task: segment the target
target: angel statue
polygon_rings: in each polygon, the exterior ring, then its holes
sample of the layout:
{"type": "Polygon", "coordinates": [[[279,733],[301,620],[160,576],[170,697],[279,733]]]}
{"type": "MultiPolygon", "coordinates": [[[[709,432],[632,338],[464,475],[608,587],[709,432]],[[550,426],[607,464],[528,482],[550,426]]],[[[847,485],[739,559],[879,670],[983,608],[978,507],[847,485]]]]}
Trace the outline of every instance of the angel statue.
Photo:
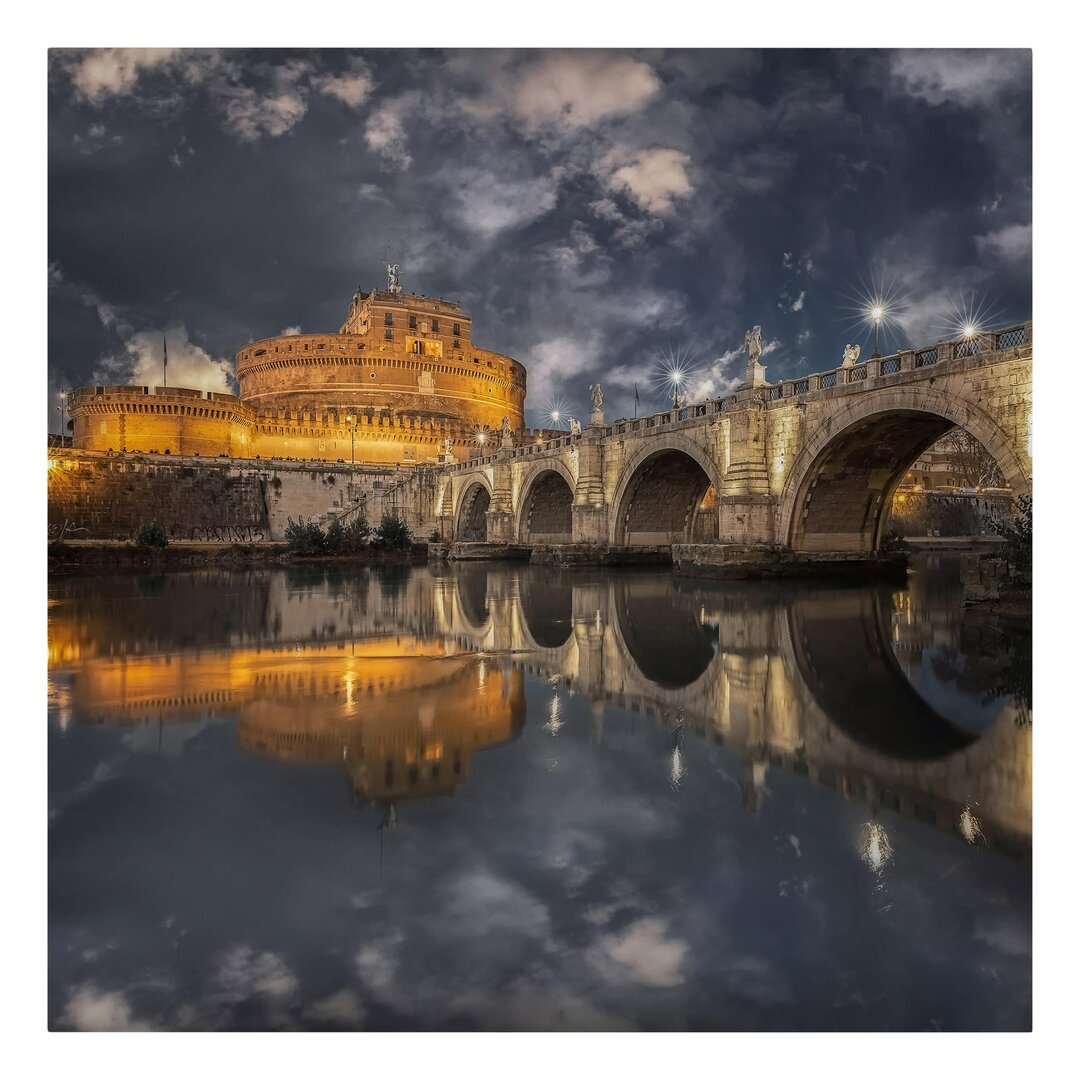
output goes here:
{"type": "Polygon", "coordinates": [[[385,263],[388,275],[388,290],[392,293],[400,292],[400,264],[385,263]]]}
{"type": "Polygon", "coordinates": [[[762,352],[761,333],[761,325],[755,325],[753,329],[746,332],[744,346],[745,350],[748,354],[751,363],[758,362],[762,352]]]}
{"type": "Polygon", "coordinates": [[[580,421],[575,418],[571,418],[570,423],[570,435],[581,435],[581,428],[580,421]]]}
{"type": "Polygon", "coordinates": [[[603,403],[603,396],[601,387],[598,383],[590,385],[590,392],[592,403],[592,408],[594,412],[599,412],[603,403]]]}
{"type": "Polygon", "coordinates": [[[452,437],[448,436],[445,439],[444,445],[445,453],[447,457],[451,456],[452,452],[453,445],[453,441],[452,437]]]}
{"type": "Polygon", "coordinates": [[[509,416],[502,417],[501,430],[502,439],[507,440],[511,438],[511,425],[509,416]]]}
{"type": "Polygon", "coordinates": [[[848,367],[854,365],[859,359],[862,347],[858,344],[846,344],[843,351],[843,366],[848,367]]]}

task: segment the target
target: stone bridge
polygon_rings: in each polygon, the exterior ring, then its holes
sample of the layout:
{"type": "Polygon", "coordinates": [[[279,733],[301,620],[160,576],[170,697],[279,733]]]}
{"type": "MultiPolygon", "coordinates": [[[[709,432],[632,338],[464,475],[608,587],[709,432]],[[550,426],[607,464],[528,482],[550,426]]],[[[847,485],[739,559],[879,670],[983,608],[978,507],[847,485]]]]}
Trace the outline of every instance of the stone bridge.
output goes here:
{"type": "Polygon", "coordinates": [[[893,492],[916,457],[956,426],[969,431],[995,459],[1016,496],[1031,490],[1032,327],[1031,322],[925,348],[843,365],[833,370],[773,384],[764,382],[764,368],[751,360],[745,385],[730,397],[693,404],[654,415],[606,424],[598,412],[584,431],[517,445],[507,437],[496,451],[440,470],[434,489],[435,505],[422,511],[448,540],[538,546],[583,544],[623,550],[642,545],[725,545],[786,550],[809,558],[868,558],[880,551],[893,492]]]}

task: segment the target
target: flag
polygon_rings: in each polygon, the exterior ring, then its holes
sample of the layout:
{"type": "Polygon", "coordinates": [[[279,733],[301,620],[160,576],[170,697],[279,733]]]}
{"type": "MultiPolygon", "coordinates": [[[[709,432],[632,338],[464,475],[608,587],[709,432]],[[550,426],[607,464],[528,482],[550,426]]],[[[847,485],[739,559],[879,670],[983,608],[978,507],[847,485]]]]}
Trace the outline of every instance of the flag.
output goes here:
{"type": "Polygon", "coordinates": [[[167,355],[167,340],[163,334],[163,385],[167,388],[167,364],[168,360],[167,355]]]}
{"type": "Polygon", "coordinates": [[[638,386],[639,384],[635,383],[635,418],[637,415],[639,403],[638,386]]]}

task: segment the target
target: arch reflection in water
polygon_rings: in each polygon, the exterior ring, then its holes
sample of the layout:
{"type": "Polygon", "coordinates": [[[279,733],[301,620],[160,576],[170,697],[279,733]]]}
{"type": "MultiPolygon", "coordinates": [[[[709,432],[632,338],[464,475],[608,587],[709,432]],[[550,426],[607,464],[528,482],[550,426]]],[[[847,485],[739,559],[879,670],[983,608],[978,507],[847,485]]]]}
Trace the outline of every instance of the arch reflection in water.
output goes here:
{"type": "MultiPolygon", "coordinates": [[[[226,635],[200,621],[198,574],[174,595],[193,599],[190,611],[176,605],[151,637],[122,635],[123,620],[101,612],[87,583],[57,583],[50,615],[51,676],[70,680],[69,711],[73,719],[117,723],[236,716],[243,746],[288,761],[344,762],[359,794],[381,800],[449,792],[465,777],[471,752],[511,740],[525,723],[524,673],[558,681],[562,689],[546,690],[535,724],[559,731],[568,720],[563,694],[577,694],[591,702],[597,735],[610,708],[681,721],[670,772],[682,783],[694,739],[721,742],[744,764],[744,804],[755,811],[772,769],[794,774],[879,810],[910,815],[956,835],[964,808],[977,806],[985,842],[1022,854],[1030,844],[1030,728],[1015,725],[1017,709],[1007,698],[985,705],[987,690],[970,664],[959,680],[930,662],[970,630],[960,607],[943,606],[916,576],[911,591],[728,583],[674,583],[667,574],[464,567],[386,577],[366,572],[328,576],[268,572],[245,576],[244,589],[217,590],[214,599],[229,629],[226,635]],[[949,690],[927,701],[926,679],[949,690]]],[[[113,612],[142,600],[114,594],[113,612]]]]}

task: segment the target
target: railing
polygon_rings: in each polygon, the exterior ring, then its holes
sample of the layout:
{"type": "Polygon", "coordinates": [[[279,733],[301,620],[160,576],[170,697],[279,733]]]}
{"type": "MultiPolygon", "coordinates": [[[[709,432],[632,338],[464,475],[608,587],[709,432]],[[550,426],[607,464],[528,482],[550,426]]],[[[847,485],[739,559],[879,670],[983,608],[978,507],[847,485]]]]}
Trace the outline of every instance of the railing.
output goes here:
{"type": "Polygon", "coordinates": [[[997,350],[1003,350],[1017,347],[1026,343],[1027,339],[1027,326],[1022,326],[1001,332],[996,335],[996,342],[995,346],[997,350]]]}
{"type": "MultiPolygon", "coordinates": [[[[946,360],[972,358],[981,353],[1013,349],[1031,342],[1031,323],[1026,323],[954,342],[946,342],[914,352],[907,351],[882,358],[873,357],[858,364],[750,390],[746,389],[723,398],[694,404],[630,420],[622,420],[605,429],[608,434],[626,434],[727,412],[750,400],[763,401],[781,401],[817,390],[894,375],[935,365],[946,360]]],[[[540,444],[534,443],[514,449],[512,456],[531,456],[549,449],[569,446],[581,436],[562,435],[540,444]]],[[[467,462],[458,462],[455,468],[464,469],[499,461],[499,454],[495,453],[467,462]]]]}

